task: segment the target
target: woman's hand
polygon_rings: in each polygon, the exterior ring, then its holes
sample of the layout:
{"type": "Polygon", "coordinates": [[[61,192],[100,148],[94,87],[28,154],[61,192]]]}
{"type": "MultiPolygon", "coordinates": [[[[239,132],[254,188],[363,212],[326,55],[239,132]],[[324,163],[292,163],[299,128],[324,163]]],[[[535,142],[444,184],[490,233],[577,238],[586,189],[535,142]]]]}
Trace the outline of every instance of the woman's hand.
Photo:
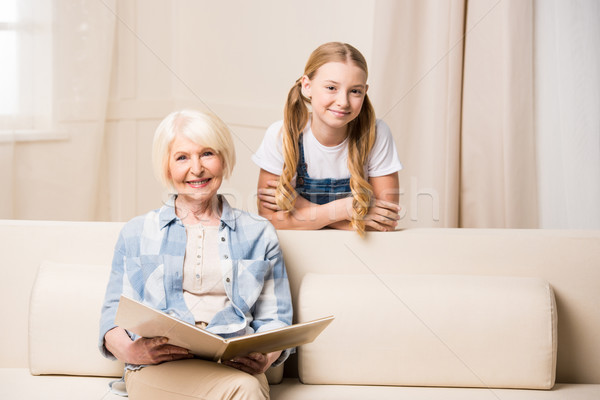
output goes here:
{"type": "Polygon", "coordinates": [[[164,362],[192,358],[193,356],[187,349],[180,347],[168,344],[168,339],[164,337],[148,338],[139,338],[134,341],[132,341],[123,328],[116,327],[106,333],[105,338],[105,346],[115,357],[121,361],[132,364],[145,365],[158,364],[164,362]]]}
{"type": "Polygon", "coordinates": [[[370,207],[368,212],[364,219],[366,227],[379,231],[394,231],[400,218],[399,214],[400,210],[399,205],[391,202],[376,199],[373,205],[370,207]]]}
{"type": "Polygon", "coordinates": [[[129,354],[130,356],[128,362],[134,364],[158,364],[164,362],[192,358],[193,356],[187,349],[168,344],[168,339],[163,337],[157,337],[155,338],[139,338],[131,343],[129,354]]]}
{"type": "Polygon", "coordinates": [[[264,373],[271,365],[274,362],[278,359],[282,351],[278,351],[266,354],[255,352],[243,357],[234,357],[232,360],[222,361],[222,364],[229,366],[253,375],[264,373]]]}

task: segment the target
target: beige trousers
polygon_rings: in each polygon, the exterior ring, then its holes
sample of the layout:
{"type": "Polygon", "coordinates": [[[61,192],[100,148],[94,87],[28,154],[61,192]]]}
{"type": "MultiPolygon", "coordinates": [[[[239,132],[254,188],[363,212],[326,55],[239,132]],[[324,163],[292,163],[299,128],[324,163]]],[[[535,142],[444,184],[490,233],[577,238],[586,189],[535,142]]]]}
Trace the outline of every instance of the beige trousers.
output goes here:
{"type": "Polygon", "coordinates": [[[158,365],[148,366],[136,371],[127,371],[125,377],[127,391],[131,400],[186,399],[221,400],[246,399],[250,400],[257,399],[264,400],[269,398],[269,386],[265,374],[252,375],[218,363],[197,359],[190,359],[163,363],[158,365]]]}

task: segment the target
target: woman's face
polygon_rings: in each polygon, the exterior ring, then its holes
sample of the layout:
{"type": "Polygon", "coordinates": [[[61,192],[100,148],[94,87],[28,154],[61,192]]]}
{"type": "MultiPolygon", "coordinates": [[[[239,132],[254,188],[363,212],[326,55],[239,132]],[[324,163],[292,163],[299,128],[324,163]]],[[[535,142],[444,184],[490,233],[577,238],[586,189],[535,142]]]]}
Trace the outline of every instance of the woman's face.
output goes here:
{"type": "Polygon", "coordinates": [[[353,120],[359,115],[368,87],[366,83],[367,76],[364,70],[352,63],[330,62],[321,66],[311,80],[307,76],[303,76],[303,88],[304,94],[310,97],[313,112],[313,129],[320,127],[332,129],[345,129],[347,124],[353,120]]]}
{"type": "Polygon", "coordinates": [[[194,142],[182,134],[177,134],[171,145],[168,164],[169,176],[175,189],[178,194],[178,197],[185,201],[197,203],[210,202],[216,194],[223,180],[224,167],[222,158],[215,150],[200,144],[194,142]]]}

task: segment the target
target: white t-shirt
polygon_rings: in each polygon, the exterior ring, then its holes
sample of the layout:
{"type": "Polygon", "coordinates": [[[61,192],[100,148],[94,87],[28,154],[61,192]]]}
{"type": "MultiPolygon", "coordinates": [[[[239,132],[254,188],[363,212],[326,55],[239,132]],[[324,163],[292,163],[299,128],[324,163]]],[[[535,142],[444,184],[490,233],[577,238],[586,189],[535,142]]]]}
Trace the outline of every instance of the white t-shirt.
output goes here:
{"type": "MultiPolygon", "coordinates": [[[[347,143],[348,138],[338,145],[330,147],[322,145],[315,137],[312,132],[309,121],[303,132],[303,139],[304,155],[310,177],[316,179],[343,179],[351,177],[347,165],[348,150],[347,143]]],[[[368,177],[375,177],[387,175],[402,170],[402,165],[399,160],[395,144],[389,128],[383,120],[376,120],[376,139],[368,159],[368,163],[365,169],[368,177]]],[[[267,130],[260,147],[252,157],[253,161],[261,168],[277,176],[282,174],[284,159],[282,151],[282,131],[283,121],[279,121],[272,124],[267,130]]]]}

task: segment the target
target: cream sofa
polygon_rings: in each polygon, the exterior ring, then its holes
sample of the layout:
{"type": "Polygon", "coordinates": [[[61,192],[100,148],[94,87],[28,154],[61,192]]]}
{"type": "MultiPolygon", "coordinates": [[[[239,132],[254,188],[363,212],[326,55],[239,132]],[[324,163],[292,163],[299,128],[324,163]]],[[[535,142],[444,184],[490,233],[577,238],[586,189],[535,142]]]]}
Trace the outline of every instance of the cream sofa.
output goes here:
{"type": "MultiPolygon", "coordinates": [[[[272,399],[600,399],[600,231],[416,229],[387,233],[372,233],[363,239],[351,232],[327,231],[279,231],[291,285],[297,321],[332,314],[337,318],[314,343],[302,347],[280,368],[270,373],[272,399]]],[[[2,322],[0,333],[0,399],[119,399],[108,391],[108,382],[121,375],[122,365],[102,358],[96,348],[99,311],[115,242],[122,223],[78,222],[0,221],[2,322]]]]}

